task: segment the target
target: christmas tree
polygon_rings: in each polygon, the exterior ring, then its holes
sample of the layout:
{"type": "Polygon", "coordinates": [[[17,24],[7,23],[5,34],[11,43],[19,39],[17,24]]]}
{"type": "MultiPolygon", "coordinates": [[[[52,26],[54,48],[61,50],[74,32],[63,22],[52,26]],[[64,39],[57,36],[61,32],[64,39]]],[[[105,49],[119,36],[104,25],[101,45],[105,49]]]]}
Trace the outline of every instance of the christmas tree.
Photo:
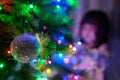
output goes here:
{"type": "MultiPolygon", "coordinates": [[[[72,17],[71,16],[72,11],[76,8],[78,3],[77,0],[1,0],[0,3],[0,42],[1,46],[0,48],[1,52],[0,57],[0,80],[48,80],[62,80],[61,77],[61,76],[51,76],[60,73],[62,76],[69,72],[69,69],[68,71],[62,67],[58,65],[51,64],[51,55],[55,53],[58,55],[54,56],[57,58],[56,56],[61,57],[65,56],[63,55],[69,53],[69,49],[67,48],[72,48],[72,44],[73,40],[71,33],[69,31],[71,25],[73,21],[72,17]],[[39,41],[42,48],[41,53],[39,56],[41,58],[45,60],[37,59],[43,66],[42,61],[46,60],[47,64],[46,68],[46,72],[45,72],[42,74],[42,67],[40,70],[33,68],[35,66],[29,66],[33,64],[31,63],[33,62],[24,64],[16,61],[12,56],[11,54],[10,45],[13,39],[20,35],[24,33],[27,33],[35,36],[38,40],[39,41]],[[43,74],[47,74],[48,78],[50,75],[50,79],[49,79],[45,76],[43,74]],[[53,71],[52,73],[52,69],[53,67],[53,71]]],[[[58,57],[58,62],[57,64],[61,64],[61,61],[58,57]]],[[[77,49],[73,48],[74,51],[77,49]]],[[[38,64],[39,65],[37,62],[36,65],[38,64]]]]}

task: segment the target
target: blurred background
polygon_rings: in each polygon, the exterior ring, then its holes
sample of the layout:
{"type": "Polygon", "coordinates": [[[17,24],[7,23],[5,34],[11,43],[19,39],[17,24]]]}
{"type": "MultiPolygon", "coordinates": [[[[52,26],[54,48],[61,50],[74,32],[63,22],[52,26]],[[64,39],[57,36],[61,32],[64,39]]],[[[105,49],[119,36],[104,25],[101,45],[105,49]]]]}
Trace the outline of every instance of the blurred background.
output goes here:
{"type": "Polygon", "coordinates": [[[110,54],[110,62],[109,60],[110,64],[108,65],[110,65],[108,69],[107,68],[107,72],[108,80],[118,80],[120,79],[119,75],[120,77],[120,3],[119,5],[120,1],[120,0],[79,0],[79,7],[77,9],[74,13],[76,15],[75,18],[74,27],[73,34],[76,39],[80,38],[78,37],[80,36],[76,34],[79,34],[77,33],[79,29],[78,30],[80,19],[81,21],[81,18],[86,11],[97,9],[97,10],[101,10],[107,13],[111,21],[112,27],[110,37],[110,45],[111,49],[110,54]]]}

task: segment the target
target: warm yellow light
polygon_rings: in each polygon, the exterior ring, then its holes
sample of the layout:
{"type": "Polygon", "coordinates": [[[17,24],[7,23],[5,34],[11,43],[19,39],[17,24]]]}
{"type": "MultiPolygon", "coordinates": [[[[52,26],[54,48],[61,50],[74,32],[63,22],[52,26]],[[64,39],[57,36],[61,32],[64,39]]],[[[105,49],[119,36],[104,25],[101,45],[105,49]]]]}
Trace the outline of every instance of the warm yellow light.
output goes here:
{"type": "Polygon", "coordinates": [[[51,73],[51,69],[49,68],[45,71],[49,74],[51,73]]]}

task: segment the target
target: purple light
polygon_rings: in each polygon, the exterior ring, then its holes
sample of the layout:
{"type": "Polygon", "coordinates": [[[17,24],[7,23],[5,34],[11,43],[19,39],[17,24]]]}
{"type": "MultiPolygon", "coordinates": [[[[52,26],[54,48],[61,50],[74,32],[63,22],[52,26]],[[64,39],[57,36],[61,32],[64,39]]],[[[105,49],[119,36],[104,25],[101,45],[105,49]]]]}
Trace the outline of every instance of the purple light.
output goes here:
{"type": "Polygon", "coordinates": [[[74,79],[78,80],[80,78],[78,76],[74,76],[74,79]]]}

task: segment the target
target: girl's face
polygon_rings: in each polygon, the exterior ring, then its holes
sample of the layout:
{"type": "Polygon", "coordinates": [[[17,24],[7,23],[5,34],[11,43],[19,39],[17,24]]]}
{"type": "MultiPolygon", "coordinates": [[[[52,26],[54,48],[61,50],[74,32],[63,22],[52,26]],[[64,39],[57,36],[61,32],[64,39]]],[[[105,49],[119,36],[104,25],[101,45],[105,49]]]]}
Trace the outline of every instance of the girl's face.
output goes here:
{"type": "Polygon", "coordinates": [[[81,36],[85,43],[94,43],[96,40],[96,35],[95,35],[97,30],[96,26],[92,24],[86,23],[85,25],[84,23],[81,29],[81,36]]]}

